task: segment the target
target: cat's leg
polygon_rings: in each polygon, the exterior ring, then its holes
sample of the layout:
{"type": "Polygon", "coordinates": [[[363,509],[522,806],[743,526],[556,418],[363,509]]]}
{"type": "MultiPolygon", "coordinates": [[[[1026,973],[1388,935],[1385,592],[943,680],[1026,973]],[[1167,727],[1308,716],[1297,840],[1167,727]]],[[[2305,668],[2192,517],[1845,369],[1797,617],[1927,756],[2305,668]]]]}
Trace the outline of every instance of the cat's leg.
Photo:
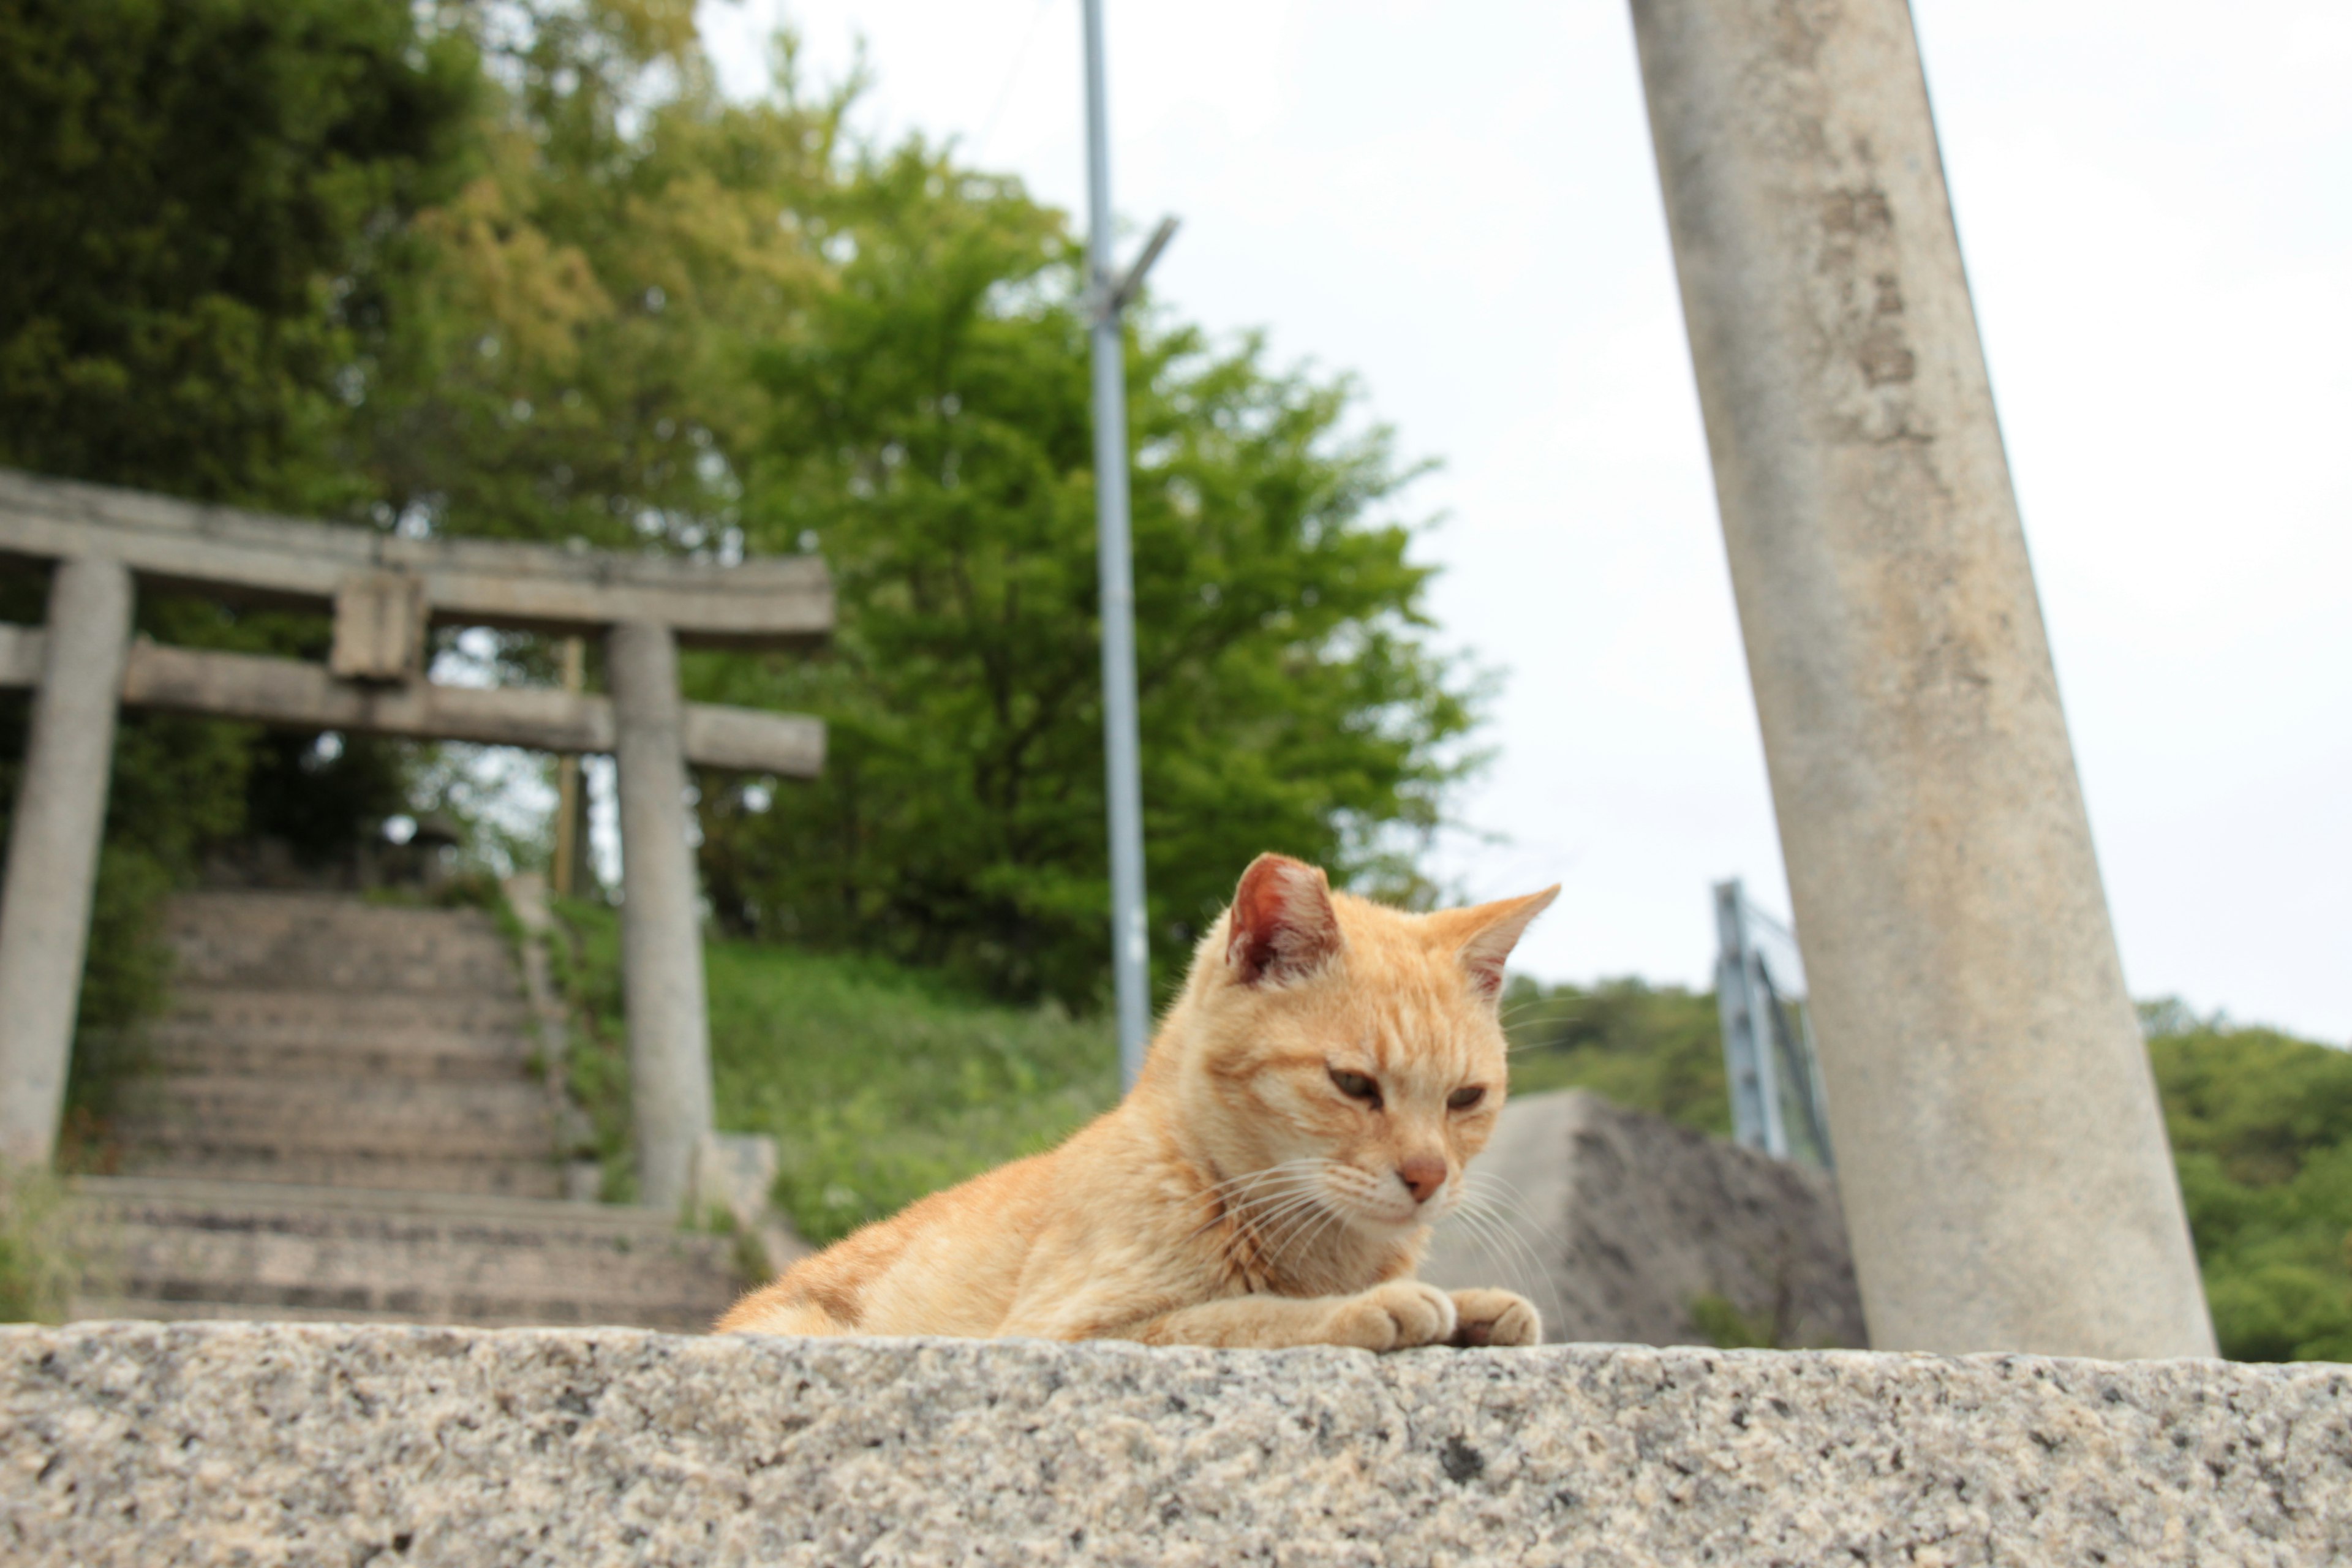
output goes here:
{"type": "Polygon", "coordinates": [[[1307,1298],[1255,1295],[1229,1298],[1181,1309],[1116,1331],[1117,1336],[1158,1344],[1192,1344],[1234,1348],[1281,1348],[1321,1344],[1350,1346],[1379,1352],[1445,1342],[1456,1330],[1455,1300],[1438,1288],[1412,1279],[1391,1280],[1355,1295],[1307,1298]]]}
{"type": "Polygon", "coordinates": [[[1457,1321],[1448,1342],[1457,1346],[1526,1346],[1541,1342],[1540,1315],[1531,1302],[1516,1293],[1497,1289],[1474,1289],[1451,1292],[1457,1321]]]}

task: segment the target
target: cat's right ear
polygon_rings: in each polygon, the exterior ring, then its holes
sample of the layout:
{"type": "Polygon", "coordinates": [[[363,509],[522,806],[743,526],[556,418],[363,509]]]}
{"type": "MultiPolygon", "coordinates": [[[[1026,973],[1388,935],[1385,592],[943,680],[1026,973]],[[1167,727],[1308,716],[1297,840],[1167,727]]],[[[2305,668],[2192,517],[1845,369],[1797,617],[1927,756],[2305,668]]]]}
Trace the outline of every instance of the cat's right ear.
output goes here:
{"type": "Polygon", "coordinates": [[[1340,951],[1340,935],[1324,870],[1270,852],[1255,858],[1241,879],[1231,910],[1227,963],[1236,982],[1249,986],[1297,978],[1319,967],[1340,951]]]}

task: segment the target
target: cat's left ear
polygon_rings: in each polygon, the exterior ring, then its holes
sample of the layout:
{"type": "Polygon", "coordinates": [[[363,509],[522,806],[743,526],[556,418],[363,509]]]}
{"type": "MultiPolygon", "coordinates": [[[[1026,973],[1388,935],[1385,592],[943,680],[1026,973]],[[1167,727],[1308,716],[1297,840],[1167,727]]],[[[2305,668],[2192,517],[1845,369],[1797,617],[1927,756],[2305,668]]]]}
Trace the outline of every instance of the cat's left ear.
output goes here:
{"type": "Polygon", "coordinates": [[[1539,892],[1453,911],[1453,920],[1467,931],[1457,952],[1474,990],[1488,1001],[1500,999],[1507,961],[1530,922],[1555,900],[1560,889],[1558,883],[1539,892]]]}

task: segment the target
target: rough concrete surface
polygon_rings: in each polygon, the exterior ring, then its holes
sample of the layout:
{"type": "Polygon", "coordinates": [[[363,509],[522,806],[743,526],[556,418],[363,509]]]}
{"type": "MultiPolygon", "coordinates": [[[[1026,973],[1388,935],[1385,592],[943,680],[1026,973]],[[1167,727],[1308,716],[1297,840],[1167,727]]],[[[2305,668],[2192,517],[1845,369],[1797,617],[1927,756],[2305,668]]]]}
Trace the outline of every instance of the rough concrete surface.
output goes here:
{"type": "Polygon", "coordinates": [[[1786,1348],[1860,1348],[1868,1342],[1834,1184],[1826,1174],[1689,1131],[1583,1091],[1515,1097],[1503,1110],[1494,1138],[1472,1164],[1472,1191],[1498,1190],[1510,1195],[1486,1218],[1443,1223],[1420,1276],[1453,1289],[1490,1284],[1517,1290],[1538,1304],[1549,1342],[1711,1343],[1693,1308],[1709,1295],[1729,1304],[1759,1336],[1786,1348]]]}
{"type": "Polygon", "coordinates": [[[461,1331],[378,1326],[130,1324],[0,1330],[0,1558],[13,1563],[1183,1563],[1204,1564],[1729,1563],[2315,1563],[2352,1559],[2352,1368],[1594,1347],[1506,1352],[1218,1352],[1093,1343],[678,1338],[630,1331],[461,1331]]]}

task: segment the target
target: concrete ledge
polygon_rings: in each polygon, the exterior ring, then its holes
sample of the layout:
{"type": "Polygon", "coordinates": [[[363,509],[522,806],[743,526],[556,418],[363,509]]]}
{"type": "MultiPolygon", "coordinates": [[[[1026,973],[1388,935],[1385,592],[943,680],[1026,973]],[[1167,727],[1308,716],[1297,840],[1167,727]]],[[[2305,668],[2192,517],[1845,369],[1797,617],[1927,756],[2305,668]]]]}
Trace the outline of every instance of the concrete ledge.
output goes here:
{"type": "Polygon", "coordinates": [[[2315,1563],[2352,1560],[2352,1368],[1576,1347],[1524,1352],[1234,1352],[1022,1342],[717,1340],[634,1332],[123,1323],[0,1331],[0,1558],[12,1563],[2315,1563]]]}

